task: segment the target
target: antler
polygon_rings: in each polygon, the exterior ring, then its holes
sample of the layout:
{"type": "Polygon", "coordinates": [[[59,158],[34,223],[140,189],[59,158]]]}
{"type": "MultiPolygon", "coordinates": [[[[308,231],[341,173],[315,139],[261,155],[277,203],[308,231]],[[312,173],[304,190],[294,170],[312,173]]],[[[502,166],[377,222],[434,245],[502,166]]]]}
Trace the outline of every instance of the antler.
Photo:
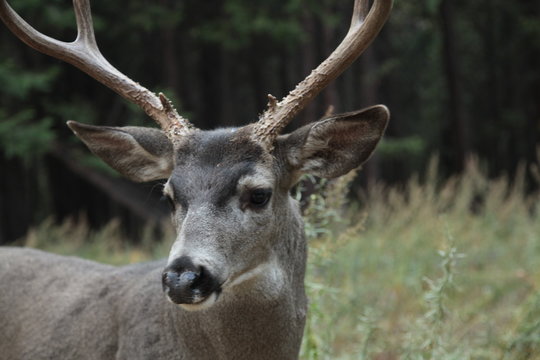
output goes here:
{"type": "Polygon", "coordinates": [[[89,0],[73,0],[78,32],[77,38],[72,42],[63,42],[40,33],[19,16],[8,4],[6,0],[0,0],[0,18],[13,33],[29,46],[42,53],[70,63],[127,99],[138,105],[152,118],[157,122],[173,143],[178,136],[185,134],[194,129],[188,120],[179,115],[170,102],[161,92],[158,97],[152,92],[127,77],[110,64],[103,56],[99,50],[95,38],[89,0]]]}
{"type": "Polygon", "coordinates": [[[274,96],[268,95],[269,101],[267,110],[261,116],[259,120],[255,125],[254,135],[256,139],[264,144],[270,150],[275,139],[283,129],[293,118],[299,112],[319,93],[332,81],[336,78],[357,59],[375,38],[388,18],[392,5],[392,0],[375,0],[368,14],[368,0],[355,0],[352,20],[348,33],[334,52],[314,70],[285,97],[279,103],[274,96]]]}

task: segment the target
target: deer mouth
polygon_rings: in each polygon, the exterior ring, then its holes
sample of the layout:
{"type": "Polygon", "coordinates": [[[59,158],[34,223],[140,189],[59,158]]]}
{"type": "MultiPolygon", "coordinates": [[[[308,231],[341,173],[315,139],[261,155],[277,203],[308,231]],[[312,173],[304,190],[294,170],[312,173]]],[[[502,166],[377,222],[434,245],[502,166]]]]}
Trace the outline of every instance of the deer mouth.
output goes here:
{"type": "Polygon", "coordinates": [[[199,300],[192,303],[177,303],[181,308],[188,311],[198,311],[203,310],[209,308],[215,304],[218,300],[221,293],[220,291],[214,291],[204,298],[196,299],[199,300]]]}
{"type": "Polygon", "coordinates": [[[167,299],[172,303],[179,306],[184,309],[190,311],[196,311],[206,309],[210,307],[215,304],[218,300],[221,294],[221,288],[210,292],[205,295],[196,292],[188,298],[184,297],[178,297],[173,294],[167,288],[165,291],[167,299]]]}

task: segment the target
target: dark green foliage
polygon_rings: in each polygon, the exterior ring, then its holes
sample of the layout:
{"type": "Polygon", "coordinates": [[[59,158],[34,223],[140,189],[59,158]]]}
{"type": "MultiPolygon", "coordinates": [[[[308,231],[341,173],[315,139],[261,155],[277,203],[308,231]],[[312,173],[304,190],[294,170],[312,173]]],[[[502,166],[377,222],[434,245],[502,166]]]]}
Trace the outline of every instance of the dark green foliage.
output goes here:
{"type": "Polygon", "coordinates": [[[299,40],[304,37],[304,32],[299,21],[300,10],[298,1],[290,1],[284,4],[278,2],[234,0],[224,2],[220,16],[212,21],[204,21],[200,26],[195,28],[190,32],[196,39],[215,44],[231,50],[237,50],[248,47],[259,40],[264,40],[281,43],[285,45],[297,45],[299,40]]]}
{"type": "Polygon", "coordinates": [[[59,73],[58,66],[50,67],[42,71],[25,71],[11,59],[0,59],[0,80],[2,96],[0,100],[0,144],[6,157],[10,158],[17,157],[28,163],[32,159],[41,157],[48,149],[55,135],[51,128],[52,120],[49,116],[36,116],[35,104],[29,104],[28,107],[15,108],[11,105],[27,100],[44,96],[59,73]]]}
{"type": "Polygon", "coordinates": [[[51,143],[54,138],[54,133],[51,129],[52,118],[44,118],[39,121],[35,121],[35,115],[34,111],[27,109],[14,114],[11,118],[6,118],[0,111],[0,116],[3,120],[0,124],[0,141],[4,149],[5,155],[9,158],[18,157],[27,162],[37,157],[41,156],[48,150],[51,143]]]}

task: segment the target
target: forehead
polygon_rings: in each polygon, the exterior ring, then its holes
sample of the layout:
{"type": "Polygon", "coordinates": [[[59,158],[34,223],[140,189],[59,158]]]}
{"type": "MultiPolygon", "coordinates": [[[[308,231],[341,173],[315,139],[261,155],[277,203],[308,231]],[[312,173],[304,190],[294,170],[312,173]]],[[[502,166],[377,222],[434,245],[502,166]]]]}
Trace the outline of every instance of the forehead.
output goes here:
{"type": "Polygon", "coordinates": [[[213,198],[213,201],[223,200],[235,192],[239,179],[249,175],[254,175],[265,161],[265,154],[261,146],[253,142],[248,135],[241,130],[229,129],[221,129],[210,131],[200,131],[195,134],[182,146],[178,149],[175,155],[175,167],[169,182],[175,195],[189,200],[195,197],[200,197],[202,193],[213,198]]]}
{"type": "Polygon", "coordinates": [[[261,146],[252,141],[249,135],[250,133],[244,128],[237,129],[233,128],[228,128],[209,131],[198,131],[182,146],[176,151],[176,166],[182,166],[186,164],[197,164],[205,166],[214,167],[243,162],[256,162],[261,161],[263,154],[263,150],[261,146]]]}

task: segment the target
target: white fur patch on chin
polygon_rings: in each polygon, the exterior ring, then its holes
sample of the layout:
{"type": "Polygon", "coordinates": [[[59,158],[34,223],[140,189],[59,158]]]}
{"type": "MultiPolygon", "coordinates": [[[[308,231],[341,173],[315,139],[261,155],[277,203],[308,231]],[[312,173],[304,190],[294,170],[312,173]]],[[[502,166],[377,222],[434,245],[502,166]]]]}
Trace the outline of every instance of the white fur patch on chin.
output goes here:
{"type": "Polygon", "coordinates": [[[230,288],[231,288],[244,282],[248,280],[259,276],[264,272],[270,270],[270,264],[268,263],[263,263],[254,268],[243,273],[238,276],[228,283],[223,284],[230,288]]]}
{"type": "Polygon", "coordinates": [[[198,311],[206,309],[210,307],[215,304],[218,298],[218,295],[214,290],[207,298],[200,302],[191,304],[178,304],[181,308],[187,311],[198,311]]]}
{"type": "Polygon", "coordinates": [[[285,284],[285,276],[276,258],[274,258],[269,261],[261,264],[232,278],[229,278],[222,286],[223,292],[234,291],[233,288],[251,280],[255,281],[250,285],[257,288],[256,292],[267,299],[276,299],[282,291],[285,284]]]}

